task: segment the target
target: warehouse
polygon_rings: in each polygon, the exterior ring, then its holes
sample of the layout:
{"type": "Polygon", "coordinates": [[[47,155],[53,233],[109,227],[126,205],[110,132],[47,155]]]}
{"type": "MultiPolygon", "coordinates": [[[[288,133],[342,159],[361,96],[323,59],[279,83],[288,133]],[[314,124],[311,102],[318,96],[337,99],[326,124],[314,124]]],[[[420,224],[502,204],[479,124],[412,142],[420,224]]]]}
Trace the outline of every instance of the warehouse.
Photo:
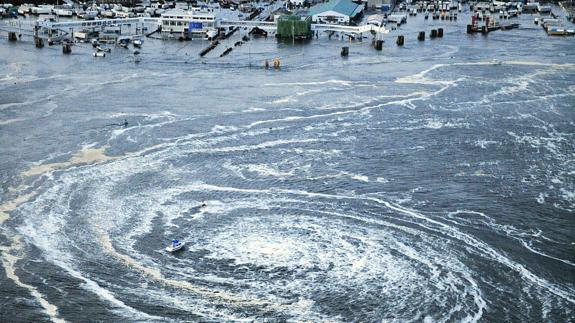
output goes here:
{"type": "Polygon", "coordinates": [[[363,10],[363,6],[349,0],[331,0],[328,2],[317,5],[311,8],[309,12],[313,22],[318,23],[339,24],[348,25],[353,21],[357,19],[361,16],[363,10]]]}

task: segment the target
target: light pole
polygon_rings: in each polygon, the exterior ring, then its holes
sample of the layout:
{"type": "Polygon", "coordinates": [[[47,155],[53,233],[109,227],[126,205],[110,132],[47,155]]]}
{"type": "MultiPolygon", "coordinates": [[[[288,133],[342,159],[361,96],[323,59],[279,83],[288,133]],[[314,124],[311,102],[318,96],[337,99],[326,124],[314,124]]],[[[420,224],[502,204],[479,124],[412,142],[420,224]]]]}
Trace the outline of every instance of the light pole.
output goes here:
{"type": "Polygon", "coordinates": [[[296,21],[292,20],[292,45],[295,45],[295,22],[296,21]]]}

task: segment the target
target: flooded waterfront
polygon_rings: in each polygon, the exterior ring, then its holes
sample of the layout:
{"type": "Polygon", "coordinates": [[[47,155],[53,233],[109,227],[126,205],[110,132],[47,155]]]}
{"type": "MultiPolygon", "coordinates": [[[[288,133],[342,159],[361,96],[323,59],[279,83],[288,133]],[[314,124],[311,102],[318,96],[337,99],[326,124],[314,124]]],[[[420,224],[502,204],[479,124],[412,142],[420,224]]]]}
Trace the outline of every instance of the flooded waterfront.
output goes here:
{"type": "Polygon", "coordinates": [[[469,15],[463,12],[457,22],[424,20],[421,14],[388,35],[382,52],[374,51],[367,40],[351,43],[322,36],[305,44],[277,43],[272,37],[253,39],[222,59],[217,56],[248,32],[241,31],[203,59],[197,54],[209,44],[203,41],[180,42],[145,39],[138,65],[130,52],[116,47],[106,58],[93,58],[90,46],[74,46],[72,55],[63,55],[60,46],[36,49],[31,42],[0,42],[0,253],[0,295],[2,302],[0,321],[208,321],[269,319],[275,321],[534,321],[568,322],[574,320],[575,286],[575,218],[575,39],[548,37],[529,15],[520,16],[521,29],[492,32],[487,36],[465,34],[469,15]],[[417,31],[444,27],[444,38],[417,42],[417,31]],[[186,251],[168,255],[163,249],[173,237],[187,242],[186,251]],[[262,62],[279,57],[281,70],[264,70],[262,62]],[[342,46],[350,46],[350,57],[343,59],[338,55],[342,46]],[[406,35],[405,47],[395,47],[395,36],[406,35]]]}

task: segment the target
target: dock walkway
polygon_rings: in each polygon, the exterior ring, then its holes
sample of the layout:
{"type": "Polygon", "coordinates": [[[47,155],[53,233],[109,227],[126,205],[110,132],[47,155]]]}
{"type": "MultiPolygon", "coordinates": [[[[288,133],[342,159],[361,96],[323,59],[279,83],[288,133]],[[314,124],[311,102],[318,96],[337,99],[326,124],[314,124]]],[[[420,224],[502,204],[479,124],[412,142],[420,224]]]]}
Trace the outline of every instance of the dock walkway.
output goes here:
{"type": "MultiPolygon", "coordinates": [[[[139,17],[137,18],[113,19],[105,19],[85,21],[81,20],[57,22],[44,20],[33,22],[29,21],[25,22],[19,20],[11,21],[4,23],[2,29],[12,31],[17,30],[34,31],[35,27],[41,30],[56,30],[68,32],[94,28],[103,28],[107,26],[129,26],[134,25],[151,26],[150,30],[156,30],[161,23],[160,18],[139,17]]],[[[311,24],[311,31],[339,32],[359,34],[367,32],[385,33],[389,32],[385,28],[372,25],[353,26],[330,24],[311,24]]],[[[277,29],[276,22],[253,20],[230,20],[218,19],[216,22],[216,27],[241,28],[259,28],[269,31],[273,31],[277,29]]]]}

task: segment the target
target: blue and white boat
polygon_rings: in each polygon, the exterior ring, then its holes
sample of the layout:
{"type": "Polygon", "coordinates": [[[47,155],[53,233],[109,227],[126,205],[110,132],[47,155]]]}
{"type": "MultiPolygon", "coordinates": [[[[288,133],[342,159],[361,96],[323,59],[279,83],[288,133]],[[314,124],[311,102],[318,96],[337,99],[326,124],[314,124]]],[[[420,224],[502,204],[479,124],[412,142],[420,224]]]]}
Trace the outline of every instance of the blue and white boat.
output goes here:
{"type": "Polygon", "coordinates": [[[166,251],[171,252],[175,252],[182,249],[184,247],[185,243],[178,240],[177,239],[173,239],[170,245],[166,247],[166,251]]]}

